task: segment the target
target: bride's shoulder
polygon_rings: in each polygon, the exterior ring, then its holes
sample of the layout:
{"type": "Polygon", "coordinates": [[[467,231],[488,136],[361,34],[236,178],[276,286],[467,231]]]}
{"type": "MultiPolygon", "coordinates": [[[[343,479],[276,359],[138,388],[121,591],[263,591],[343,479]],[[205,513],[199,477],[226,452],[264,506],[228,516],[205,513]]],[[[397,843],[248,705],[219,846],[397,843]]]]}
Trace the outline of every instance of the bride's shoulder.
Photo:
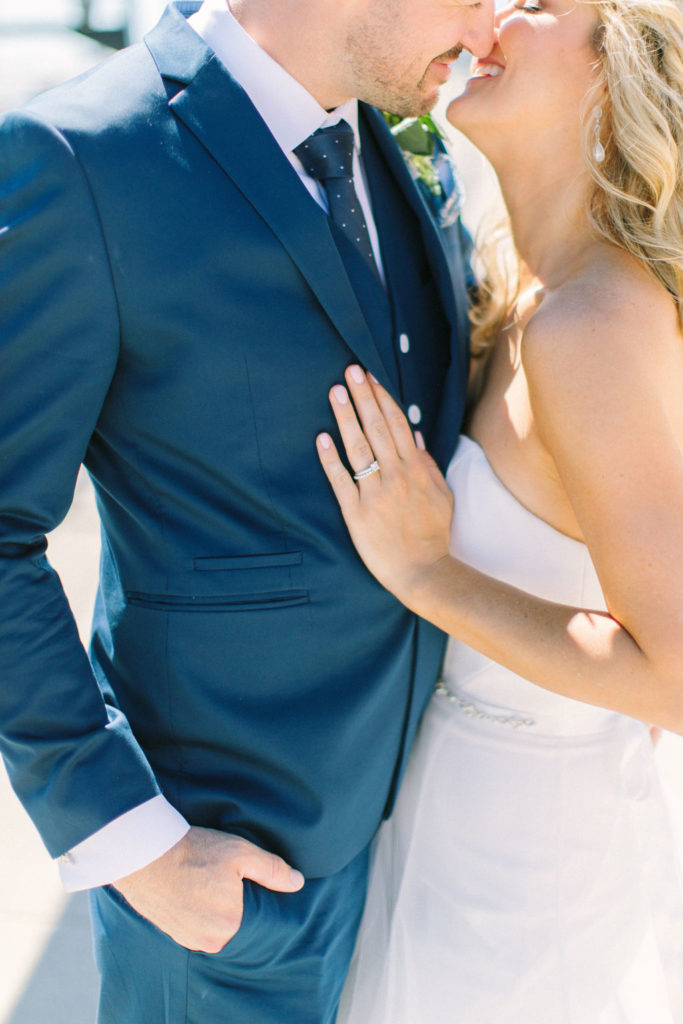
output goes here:
{"type": "Polygon", "coordinates": [[[607,254],[557,289],[548,292],[525,328],[521,348],[522,360],[527,376],[544,378],[548,374],[561,378],[565,386],[573,379],[584,383],[588,377],[597,384],[606,376],[612,378],[620,370],[637,374],[660,370],[674,352],[679,356],[683,342],[678,314],[674,301],[662,284],[625,253],[607,254]]]}

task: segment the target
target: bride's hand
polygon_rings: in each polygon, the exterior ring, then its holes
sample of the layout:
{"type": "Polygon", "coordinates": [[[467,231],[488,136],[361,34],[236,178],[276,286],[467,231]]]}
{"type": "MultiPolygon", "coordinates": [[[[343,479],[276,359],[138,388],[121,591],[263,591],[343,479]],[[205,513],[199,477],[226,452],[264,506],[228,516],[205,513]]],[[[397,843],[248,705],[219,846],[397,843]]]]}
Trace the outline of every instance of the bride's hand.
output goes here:
{"type": "Polygon", "coordinates": [[[339,504],[352,539],[363,561],[380,582],[406,604],[416,610],[416,597],[431,573],[449,554],[449,540],[453,503],[450,491],[436,464],[424,449],[416,445],[411,427],[400,409],[387,392],[356,365],[346,370],[348,390],[339,384],[331,389],[330,400],[352,470],[356,475],[377,460],[380,469],[356,481],[343,465],[330,435],[321,433],[317,439],[318,454],[339,504]]]}

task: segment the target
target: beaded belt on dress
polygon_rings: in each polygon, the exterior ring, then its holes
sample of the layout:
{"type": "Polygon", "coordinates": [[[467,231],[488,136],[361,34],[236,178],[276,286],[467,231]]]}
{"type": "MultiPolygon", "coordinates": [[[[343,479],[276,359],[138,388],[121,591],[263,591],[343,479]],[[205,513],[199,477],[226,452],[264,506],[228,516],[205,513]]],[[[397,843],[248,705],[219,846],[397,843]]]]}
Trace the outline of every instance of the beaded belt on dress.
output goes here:
{"type": "Polygon", "coordinates": [[[435,686],[435,694],[447,700],[468,717],[516,729],[533,727],[536,723],[534,719],[513,714],[497,715],[488,712],[457,693],[449,689],[443,681],[439,681],[435,686]]]}
{"type": "Polygon", "coordinates": [[[459,692],[445,680],[439,680],[435,687],[435,698],[446,701],[459,712],[471,719],[517,730],[533,730],[535,734],[567,738],[605,735],[624,729],[648,730],[644,724],[617,713],[565,698],[559,698],[560,702],[556,709],[546,709],[535,711],[533,715],[519,711],[515,712],[493,704],[475,703],[470,696],[459,692]]]}

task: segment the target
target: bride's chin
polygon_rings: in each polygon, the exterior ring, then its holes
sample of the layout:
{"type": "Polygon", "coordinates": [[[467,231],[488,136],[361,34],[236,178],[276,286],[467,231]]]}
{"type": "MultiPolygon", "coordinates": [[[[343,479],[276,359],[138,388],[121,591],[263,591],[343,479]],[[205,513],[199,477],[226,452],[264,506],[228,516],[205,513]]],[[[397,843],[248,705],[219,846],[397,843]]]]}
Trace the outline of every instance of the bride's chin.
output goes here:
{"type": "Polygon", "coordinates": [[[485,139],[489,130],[485,113],[481,109],[473,111],[469,109],[468,97],[464,94],[453,99],[448,106],[446,112],[446,117],[449,123],[458,131],[466,137],[475,145],[481,148],[481,140],[485,139]]]}
{"type": "MultiPolygon", "coordinates": [[[[499,126],[488,122],[482,117],[469,117],[461,116],[461,110],[451,112],[451,107],[458,101],[454,101],[447,109],[446,115],[449,123],[479,151],[493,167],[497,175],[497,161],[501,158],[501,139],[505,132],[500,130],[499,126]]],[[[506,152],[503,145],[502,152],[506,152]]]]}

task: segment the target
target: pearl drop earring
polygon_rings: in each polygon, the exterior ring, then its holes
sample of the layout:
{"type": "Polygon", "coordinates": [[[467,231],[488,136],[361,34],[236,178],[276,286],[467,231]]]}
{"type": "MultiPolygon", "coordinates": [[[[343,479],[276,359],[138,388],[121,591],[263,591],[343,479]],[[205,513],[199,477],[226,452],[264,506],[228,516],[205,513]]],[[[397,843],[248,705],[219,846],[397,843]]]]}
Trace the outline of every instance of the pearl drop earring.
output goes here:
{"type": "Polygon", "coordinates": [[[600,139],[600,134],[602,109],[597,107],[596,118],[594,126],[594,138],[593,157],[596,163],[602,163],[605,158],[605,152],[600,139]]]}

